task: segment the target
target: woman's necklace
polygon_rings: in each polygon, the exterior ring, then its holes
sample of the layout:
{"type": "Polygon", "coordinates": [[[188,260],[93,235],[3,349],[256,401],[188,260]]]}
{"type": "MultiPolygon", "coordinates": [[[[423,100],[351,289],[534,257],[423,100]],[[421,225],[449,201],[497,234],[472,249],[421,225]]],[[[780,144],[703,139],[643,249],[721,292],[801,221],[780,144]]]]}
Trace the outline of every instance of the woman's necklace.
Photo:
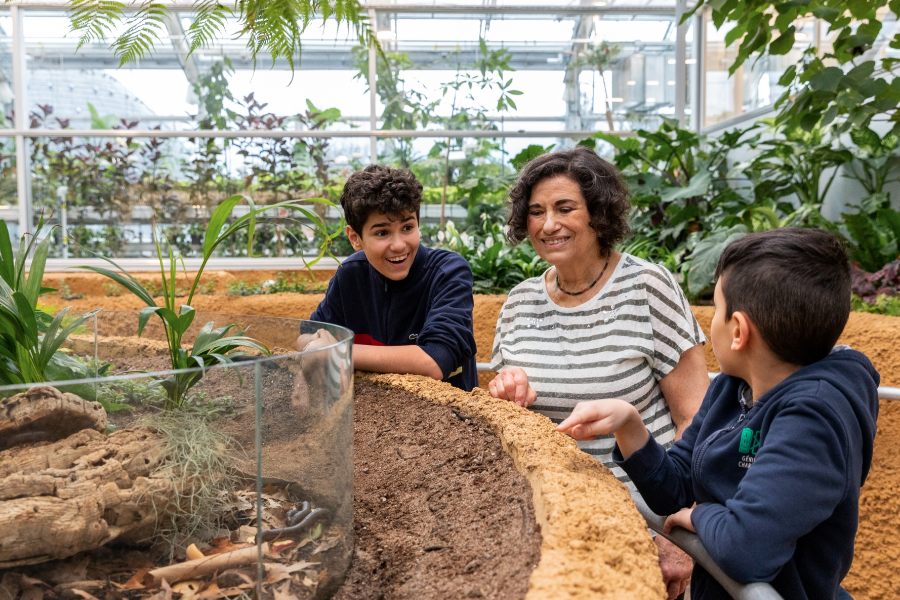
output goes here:
{"type": "Polygon", "coordinates": [[[609,263],[610,253],[608,253],[604,266],[599,276],[586,288],[580,291],[576,292],[571,292],[567,291],[561,287],[558,275],[558,271],[557,269],[556,280],[557,289],[562,292],[568,295],[573,296],[577,296],[587,292],[592,289],[603,276],[604,275],[609,263]]]}

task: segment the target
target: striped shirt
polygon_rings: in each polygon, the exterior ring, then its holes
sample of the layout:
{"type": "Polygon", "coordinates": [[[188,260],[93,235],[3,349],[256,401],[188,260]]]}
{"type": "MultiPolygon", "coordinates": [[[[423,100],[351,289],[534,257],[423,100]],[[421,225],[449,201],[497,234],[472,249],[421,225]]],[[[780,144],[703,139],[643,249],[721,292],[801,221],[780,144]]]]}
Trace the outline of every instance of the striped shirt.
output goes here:
{"type": "MultiPolygon", "coordinates": [[[[684,351],[706,340],[679,285],[665,268],[623,253],[610,278],[598,294],[584,304],[570,308],[558,306],[549,296],[543,276],[525,280],[510,292],[498,319],[491,364],[494,371],[515,367],[523,368],[538,398],[531,409],[558,422],[566,418],[579,401],[609,398],[618,398],[629,402],[636,407],[654,438],[668,448],[675,440],[675,427],[667,403],[657,383],[675,367],[684,351]]],[[[624,472],[612,463],[611,454],[615,441],[614,436],[606,435],[591,441],[579,442],[579,447],[610,468],[621,481],[631,484],[624,472]]]]}

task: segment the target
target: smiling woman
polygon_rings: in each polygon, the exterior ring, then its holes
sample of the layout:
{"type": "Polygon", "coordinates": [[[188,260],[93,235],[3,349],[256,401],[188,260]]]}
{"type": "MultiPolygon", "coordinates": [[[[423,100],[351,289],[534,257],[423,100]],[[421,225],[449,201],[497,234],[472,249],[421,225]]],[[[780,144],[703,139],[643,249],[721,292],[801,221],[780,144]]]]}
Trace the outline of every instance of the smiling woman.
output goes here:
{"type": "MultiPolygon", "coordinates": [[[[561,422],[580,401],[617,397],[634,405],[656,440],[668,447],[679,437],[701,404],[708,383],[702,345],[706,340],[681,290],[668,270],[614,249],[628,233],[627,218],[630,210],[625,183],[616,169],[587,148],[580,147],[573,150],[542,155],[526,165],[510,195],[511,207],[509,237],[513,244],[529,237],[539,255],[552,265],[543,275],[525,281],[511,291],[499,317],[492,355],[492,368],[499,373],[489,386],[492,395],[512,401],[561,422]]],[[[692,562],[659,537],[661,564],[671,599],[684,591],[692,562]]],[[[611,454],[615,441],[612,436],[599,436],[594,440],[579,442],[579,447],[611,469],[620,480],[632,487],[627,475],[613,464],[611,454]]]]}

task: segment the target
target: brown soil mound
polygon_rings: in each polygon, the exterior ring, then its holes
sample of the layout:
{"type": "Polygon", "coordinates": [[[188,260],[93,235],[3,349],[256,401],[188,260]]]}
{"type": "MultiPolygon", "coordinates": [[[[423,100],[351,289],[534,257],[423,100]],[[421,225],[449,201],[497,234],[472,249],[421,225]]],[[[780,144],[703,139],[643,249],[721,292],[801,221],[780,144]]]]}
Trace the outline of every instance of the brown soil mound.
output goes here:
{"type": "Polygon", "coordinates": [[[464,414],[483,418],[492,428],[515,463],[516,468],[530,481],[537,523],[541,526],[542,538],[540,563],[531,575],[527,599],[532,600],[595,598],[631,600],[664,598],[665,594],[655,548],[644,521],[637,512],[626,487],[598,462],[578,449],[575,441],[557,432],[550,419],[504,401],[493,399],[483,390],[477,389],[470,394],[421,376],[367,375],[371,380],[394,389],[406,390],[437,404],[450,406],[464,414]]]}
{"type": "Polygon", "coordinates": [[[355,388],[354,415],[355,489],[354,508],[355,556],[346,580],[335,600],[377,600],[383,598],[473,598],[524,599],[530,574],[539,561],[541,537],[534,516],[530,488],[485,422],[433,404],[405,390],[383,388],[368,380],[358,380],[355,388]]]}

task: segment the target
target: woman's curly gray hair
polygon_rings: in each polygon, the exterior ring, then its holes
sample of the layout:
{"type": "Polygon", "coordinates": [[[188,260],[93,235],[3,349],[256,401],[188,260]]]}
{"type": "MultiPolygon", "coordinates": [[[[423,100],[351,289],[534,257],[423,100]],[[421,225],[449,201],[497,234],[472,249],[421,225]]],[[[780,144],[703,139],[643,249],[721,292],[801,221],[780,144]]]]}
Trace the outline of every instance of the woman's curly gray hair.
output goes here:
{"type": "Polygon", "coordinates": [[[509,195],[508,240],[514,245],[528,237],[528,224],[529,205],[534,187],[543,180],[558,176],[566,176],[579,185],[590,215],[590,225],[598,234],[601,255],[605,255],[631,232],[628,223],[631,207],[628,197],[627,185],[616,167],[588,148],[579,146],[571,150],[554,152],[538,156],[525,165],[509,195]]]}

